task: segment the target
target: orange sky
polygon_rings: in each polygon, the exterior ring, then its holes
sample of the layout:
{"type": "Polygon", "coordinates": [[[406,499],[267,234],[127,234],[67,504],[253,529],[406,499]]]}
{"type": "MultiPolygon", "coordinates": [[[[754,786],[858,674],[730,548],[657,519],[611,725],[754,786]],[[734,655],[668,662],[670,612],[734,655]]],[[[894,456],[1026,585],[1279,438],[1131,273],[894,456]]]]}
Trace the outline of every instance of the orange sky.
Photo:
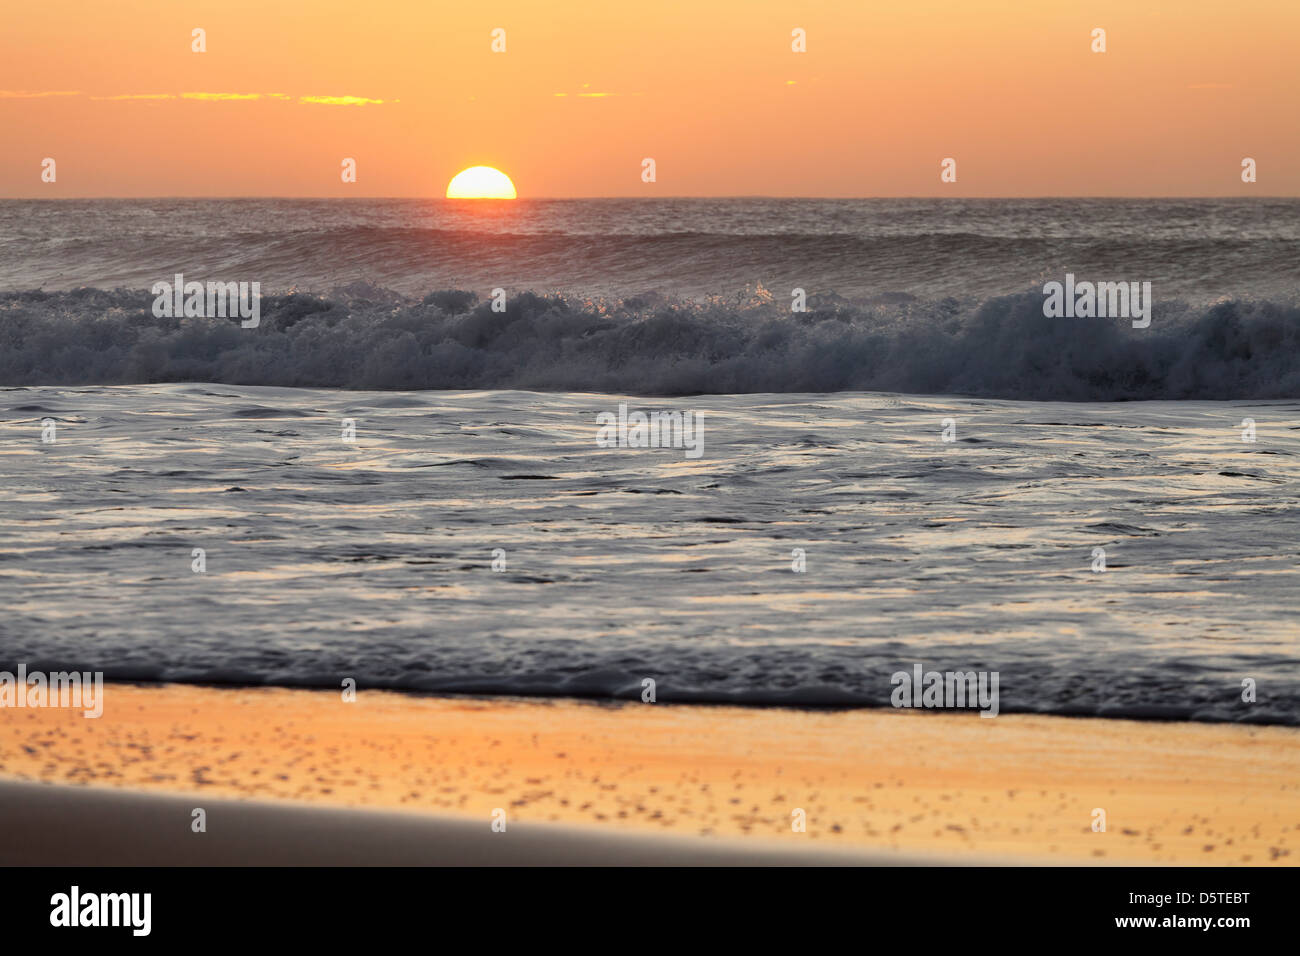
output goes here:
{"type": "Polygon", "coordinates": [[[496,166],[511,175],[521,196],[770,195],[787,196],[1300,195],[1300,4],[1293,0],[806,0],[618,0],[510,0],[453,4],[435,0],[40,0],[5,3],[0,41],[0,196],[440,196],[454,173],[475,163],[496,166]],[[255,100],[184,98],[185,93],[262,94],[255,100]],[[942,158],[957,159],[958,182],[939,182],[942,158]],[[656,158],[658,182],[641,183],[641,158],[656,158]],[[1092,28],[1107,29],[1107,53],[1090,52],[1092,28]],[[357,183],[340,182],[342,158],[357,159],[357,183]],[[1241,183],[1241,159],[1258,162],[1258,183],[1241,183]],[[382,102],[339,106],[309,97],[358,97],[382,102]],[[207,53],[190,52],[193,27],[207,30],[207,53]],[[808,53],[790,52],[794,27],[807,30],[808,53]],[[507,52],[492,54],[490,30],[505,28],[507,52]],[[57,183],[40,182],[44,157],[57,160],[57,183]],[[166,99],[109,99],[149,94],[166,99]]]}

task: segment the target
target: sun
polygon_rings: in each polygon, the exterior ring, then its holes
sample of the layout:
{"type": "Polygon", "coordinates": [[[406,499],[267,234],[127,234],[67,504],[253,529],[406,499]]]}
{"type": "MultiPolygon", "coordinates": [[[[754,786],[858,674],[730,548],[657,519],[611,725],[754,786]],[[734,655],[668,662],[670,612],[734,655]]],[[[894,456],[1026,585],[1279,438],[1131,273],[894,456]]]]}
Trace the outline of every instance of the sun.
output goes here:
{"type": "Polygon", "coordinates": [[[487,166],[472,166],[458,173],[449,183],[446,192],[446,198],[461,199],[515,199],[517,195],[514,185],[508,176],[495,168],[487,166]]]}

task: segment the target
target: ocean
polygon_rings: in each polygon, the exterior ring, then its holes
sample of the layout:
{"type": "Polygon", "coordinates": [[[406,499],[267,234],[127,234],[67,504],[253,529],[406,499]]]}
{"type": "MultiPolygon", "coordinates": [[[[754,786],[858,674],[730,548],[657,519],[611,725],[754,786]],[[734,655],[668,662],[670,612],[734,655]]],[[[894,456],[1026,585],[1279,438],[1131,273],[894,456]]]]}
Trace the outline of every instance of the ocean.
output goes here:
{"type": "Polygon", "coordinates": [[[510,202],[251,200],[0,201],[0,668],[103,670],[110,679],[393,688],[414,691],[642,699],[649,678],[658,701],[890,707],[894,673],[924,670],[999,673],[1002,711],[1300,725],[1300,522],[1295,505],[1300,484],[1300,202],[1292,200],[523,200],[510,202]],[[1081,281],[1151,283],[1151,320],[1045,317],[1043,285],[1069,275],[1081,281]],[[155,315],[153,285],[180,273],[189,281],[260,283],[260,322],[155,315]],[[692,414],[702,437],[698,458],[682,447],[613,447],[599,441],[600,418],[619,412],[692,414]]]}

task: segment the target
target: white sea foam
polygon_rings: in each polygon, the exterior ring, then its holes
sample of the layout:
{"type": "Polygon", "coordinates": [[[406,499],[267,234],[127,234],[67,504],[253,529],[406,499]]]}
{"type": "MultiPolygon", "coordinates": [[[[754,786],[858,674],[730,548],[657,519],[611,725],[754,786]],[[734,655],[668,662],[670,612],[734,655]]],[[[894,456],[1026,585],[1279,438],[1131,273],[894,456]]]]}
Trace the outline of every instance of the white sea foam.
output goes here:
{"type": "Polygon", "coordinates": [[[335,687],[347,676],[370,688],[641,698],[644,678],[655,679],[658,701],[890,705],[891,675],[920,661],[936,672],[998,671],[1000,710],[1300,723],[1295,542],[1300,539],[1298,403],[1159,402],[1082,405],[855,393],[664,398],[520,392],[361,392],[211,385],[7,389],[1,392],[0,529],[0,669],[97,670],[112,678],[257,682],[335,687]],[[710,426],[704,456],[692,461],[673,448],[602,450],[592,442],[594,416],[621,400],[643,407],[703,411],[710,426]],[[42,419],[58,420],[57,440],[41,443],[42,419]],[[1256,681],[1257,701],[1242,700],[1242,679],[1256,681]],[[1242,442],[1243,419],[1254,419],[1256,442],[1242,442]],[[355,441],[339,441],[342,420],[354,421],[355,441]],[[192,549],[205,549],[205,571],[194,572],[192,549]],[[1105,573],[1096,573],[1095,548],[1106,550],[1105,573]],[[791,569],[794,548],[803,549],[802,574],[791,569]]]}

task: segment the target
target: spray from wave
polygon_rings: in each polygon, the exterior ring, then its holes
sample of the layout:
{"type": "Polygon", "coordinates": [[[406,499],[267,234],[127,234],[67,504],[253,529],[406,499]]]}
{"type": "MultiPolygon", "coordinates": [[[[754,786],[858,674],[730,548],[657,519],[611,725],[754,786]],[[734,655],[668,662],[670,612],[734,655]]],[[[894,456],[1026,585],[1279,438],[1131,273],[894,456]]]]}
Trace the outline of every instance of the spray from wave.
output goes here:
{"type": "Polygon", "coordinates": [[[1176,301],[1156,302],[1150,329],[1132,329],[1124,319],[1046,319],[1039,293],[925,301],[902,295],[854,304],[833,294],[809,297],[809,311],[795,314],[762,290],[729,299],[674,300],[655,294],[619,299],[517,293],[500,313],[470,291],[434,291],[420,300],[362,283],[321,295],[297,293],[263,296],[259,329],[240,329],[238,319],[156,318],[149,291],[94,289],[0,293],[0,385],[124,384],[197,381],[231,384],[364,389],[527,389],[675,395],[705,393],[884,391],[1040,400],[1271,399],[1300,397],[1300,308],[1293,303],[1233,299],[1199,307],[1176,301]]]}

